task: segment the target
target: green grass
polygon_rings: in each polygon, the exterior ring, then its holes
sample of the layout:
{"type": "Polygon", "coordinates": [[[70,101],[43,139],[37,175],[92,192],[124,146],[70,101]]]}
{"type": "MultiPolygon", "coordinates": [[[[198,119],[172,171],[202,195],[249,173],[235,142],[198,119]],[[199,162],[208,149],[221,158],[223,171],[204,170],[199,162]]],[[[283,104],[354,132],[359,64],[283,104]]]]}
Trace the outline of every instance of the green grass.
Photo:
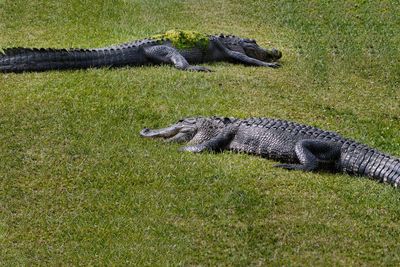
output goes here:
{"type": "Polygon", "coordinates": [[[154,0],[84,1],[22,1],[0,0],[0,47],[20,46],[53,47],[90,47],[107,45],[144,37],[175,28],[211,33],[223,32],[254,38],[264,46],[280,48],[283,52],[282,69],[255,68],[224,63],[208,64],[214,73],[193,73],[179,71],[169,66],[0,75],[0,265],[212,265],[248,265],[391,266],[400,265],[400,192],[392,187],[370,180],[338,174],[290,172],[272,167],[276,162],[242,154],[195,154],[177,152],[179,145],[141,139],[138,134],[143,127],[163,127],[185,116],[214,115],[243,117],[258,116],[284,118],[335,131],[395,155],[400,156],[400,19],[398,2],[338,1],[330,4],[326,1],[297,2],[289,1],[158,1],[154,0]]]}

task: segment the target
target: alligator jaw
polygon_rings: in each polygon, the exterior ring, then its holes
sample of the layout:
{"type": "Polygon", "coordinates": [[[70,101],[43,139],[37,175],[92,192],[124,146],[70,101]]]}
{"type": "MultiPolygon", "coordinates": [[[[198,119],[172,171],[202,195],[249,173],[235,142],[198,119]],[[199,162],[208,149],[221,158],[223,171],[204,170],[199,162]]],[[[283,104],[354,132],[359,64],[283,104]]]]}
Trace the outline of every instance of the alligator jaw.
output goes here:
{"type": "Polygon", "coordinates": [[[180,127],[175,126],[171,126],[171,127],[164,128],[152,130],[148,128],[144,128],[140,133],[140,134],[142,137],[151,138],[155,138],[160,137],[165,138],[169,138],[174,136],[179,132],[180,128],[180,127]]]}

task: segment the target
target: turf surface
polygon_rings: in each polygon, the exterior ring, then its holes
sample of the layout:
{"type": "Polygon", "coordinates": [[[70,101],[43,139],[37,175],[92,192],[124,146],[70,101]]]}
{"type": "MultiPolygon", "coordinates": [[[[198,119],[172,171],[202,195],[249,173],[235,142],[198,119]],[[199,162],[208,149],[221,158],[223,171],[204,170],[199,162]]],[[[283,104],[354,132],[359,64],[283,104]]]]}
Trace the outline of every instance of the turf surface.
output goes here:
{"type": "Polygon", "coordinates": [[[311,1],[307,3],[287,1],[169,1],[146,0],[90,1],[66,0],[34,1],[0,0],[0,47],[22,46],[35,47],[94,47],[129,41],[176,28],[212,33],[224,32],[254,38],[263,46],[280,48],[283,52],[282,69],[246,67],[224,63],[206,64],[214,73],[195,73],[179,71],[169,66],[0,75],[0,265],[7,265],[235,265],[291,265],[392,266],[400,264],[400,192],[392,187],[369,180],[338,174],[290,172],[274,168],[275,162],[252,156],[231,153],[194,155],[177,151],[179,145],[141,139],[138,134],[143,127],[163,127],[185,116],[212,115],[243,117],[258,116],[288,119],[335,131],[400,157],[400,16],[400,7],[396,1],[369,2],[365,1],[311,1]]]}

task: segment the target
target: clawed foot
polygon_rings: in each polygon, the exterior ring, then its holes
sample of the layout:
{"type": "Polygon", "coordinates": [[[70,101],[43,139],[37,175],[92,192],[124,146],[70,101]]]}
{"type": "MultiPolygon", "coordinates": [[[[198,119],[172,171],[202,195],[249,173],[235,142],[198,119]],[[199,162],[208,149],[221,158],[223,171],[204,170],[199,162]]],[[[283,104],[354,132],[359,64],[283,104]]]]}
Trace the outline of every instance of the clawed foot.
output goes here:
{"type": "Polygon", "coordinates": [[[295,164],[279,164],[274,166],[274,167],[281,168],[288,170],[299,170],[303,171],[310,172],[317,170],[316,166],[311,165],[295,164]]]}
{"type": "Polygon", "coordinates": [[[301,166],[302,165],[290,164],[276,164],[278,165],[274,165],[274,167],[281,168],[288,170],[298,170],[302,169],[301,166]]]}
{"type": "Polygon", "coordinates": [[[205,149],[201,146],[186,146],[182,147],[178,150],[183,151],[195,153],[199,153],[203,151],[205,149]]]}
{"type": "Polygon", "coordinates": [[[267,63],[267,65],[265,66],[273,68],[277,68],[281,67],[281,64],[277,62],[272,62],[274,63],[267,63]]]}
{"type": "Polygon", "coordinates": [[[186,69],[189,71],[207,72],[211,72],[213,71],[205,67],[201,66],[190,66],[186,69]]]}

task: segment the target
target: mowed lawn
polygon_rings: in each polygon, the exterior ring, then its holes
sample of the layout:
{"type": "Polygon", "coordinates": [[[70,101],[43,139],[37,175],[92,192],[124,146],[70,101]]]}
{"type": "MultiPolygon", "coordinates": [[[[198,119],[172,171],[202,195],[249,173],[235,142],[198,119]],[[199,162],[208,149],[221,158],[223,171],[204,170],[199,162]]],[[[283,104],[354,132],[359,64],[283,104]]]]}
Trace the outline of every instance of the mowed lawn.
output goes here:
{"type": "Polygon", "coordinates": [[[244,118],[254,116],[282,118],[334,131],[400,157],[400,7],[396,1],[309,1],[214,1],[102,0],[98,1],[58,0],[40,1],[0,0],[0,47],[99,47],[141,38],[175,28],[211,33],[223,32],[256,39],[260,45],[279,48],[283,51],[282,69],[248,67],[224,63],[204,64],[215,71],[211,73],[182,72],[168,66],[14,74],[0,74],[0,265],[135,265],[139,266],[194,265],[262,266],[266,265],[343,266],[394,266],[400,264],[400,190],[372,180],[340,174],[292,172],[272,167],[276,162],[249,155],[226,152],[219,154],[194,154],[178,152],[179,145],[141,139],[138,132],[145,127],[164,127],[186,116],[231,116],[244,118]]]}

